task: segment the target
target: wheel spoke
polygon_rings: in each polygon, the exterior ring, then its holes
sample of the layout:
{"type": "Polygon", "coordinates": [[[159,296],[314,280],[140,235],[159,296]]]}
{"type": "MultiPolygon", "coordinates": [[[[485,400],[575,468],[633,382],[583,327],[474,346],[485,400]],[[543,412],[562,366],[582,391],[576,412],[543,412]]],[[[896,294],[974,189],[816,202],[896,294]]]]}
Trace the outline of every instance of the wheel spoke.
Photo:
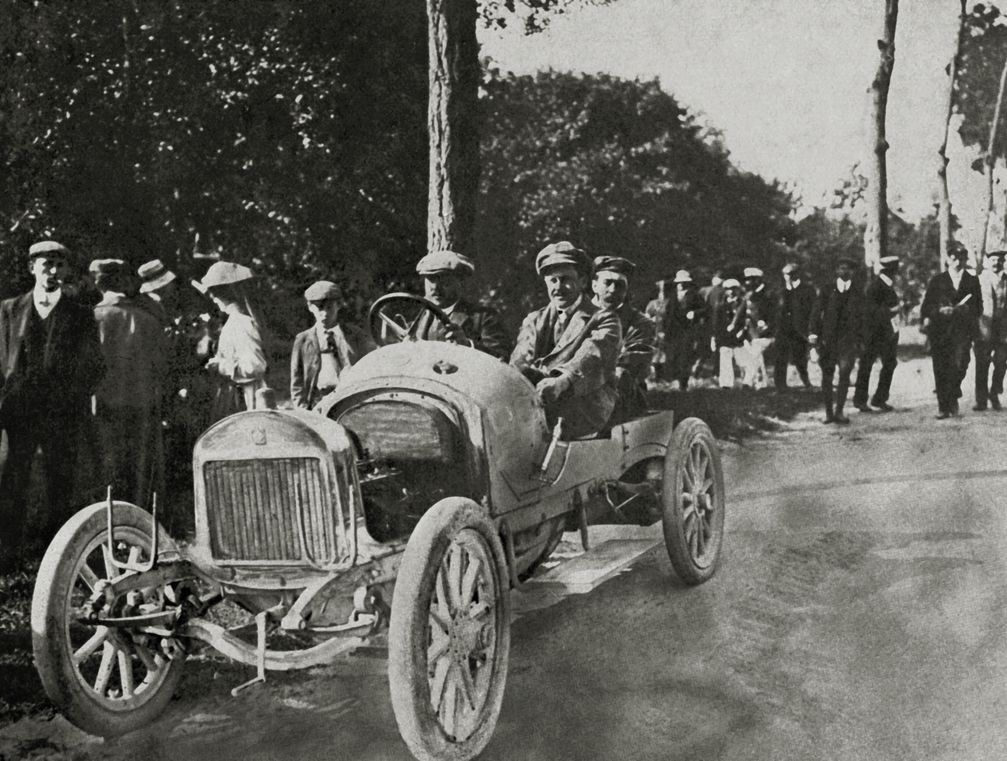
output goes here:
{"type": "Polygon", "coordinates": [[[696,526],[695,537],[696,535],[696,552],[695,557],[702,555],[705,551],[706,538],[705,533],[705,523],[701,516],[696,526]]]}
{"type": "Polygon", "coordinates": [[[450,601],[448,595],[446,578],[446,570],[443,565],[438,571],[436,579],[436,591],[438,602],[437,608],[440,615],[438,622],[447,632],[447,627],[443,622],[451,620],[451,614],[450,601]]]}
{"type": "Polygon", "coordinates": [[[699,542],[698,536],[699,532],[698,527],[694,523],[692,531],[688,535],[688,542],[691,554],[693,558],[698,557],[700,553],[698,548],[699,542]]]}
{"type": "Polygon", "coordinates": [[[137,656],[149,673],[155,672],[160,668],[155,655],[145,646],[137,644],[135,646],[135,651],[137,656]]]}
{"type": "Polygon", "coordinates": [[[476,688],[470,672],[466,664],[462,664],[456,669],[461,678],[460,683],[465,700],[470,710],[474,711],[476,708],[475,698],[476,688]]]}
{"type": "Polygon", "coordinates": [[[465,606],[462,600],[462,564],[464,555],[462,547],[456,543],[452,543],[447,560],[447,565],[448,575],[447,582],[450,605],[451,614],[465,606]]]}
{"type": "Polygon", "coordinates": [[[477,621],[487,616],[493,610],[493,605],[488,601],[483,601],[470,607],[467,612],[467,617],[471,620],[477,621]]]}
{"type": "Polygon", "coordinates": [[[112,562],[112,557],[108,548],[108,544],[102,543],[101,547],[106,577],[105,578],[110,579],[114,578],[117,574],[115,567],[112,562]]]}
{"type": "Polygon", "coordinates": [[[466,606],[473,601],[473,596],[476,589],[476,583],[482,568],[481,559],[475,555],[469,555],[469,563],[461,583],[461,593],[460,606],[466,606]]]}
{"type": "Polygon", "coordinates": [[[120,684],[122,688],[122,697],[127,699],[133,697],[134,687],[134,683],[132,666],[129,654],[123,651],[120,651],[117,658],[120,675],[120,684]]]}
{"type": "Polygon", "coordinates": [[[456,730],[456,721],[457,699],[458,686],[456,680],[452,678],[449,673],[445,687],[446,690],[442,707],[442,726],[446,734],[453,738],[456,730]]]}
{"type": "Polygon", "coordinates": [[[439,612],[431,609],[429,613],[430,620],[433,622],[440,631],[441,636],[447,636],[450,630],[450,625],[439,612]]]}
{"type": "Polygon", "coordinates": [[[439,711],[443,699],[448,676],[452,663],[451,658],[441,658],[436,661],[434,674],[431,680],[430,691],[432,709],[439,711]]]}
{"type": "Polygon", "coordinates": [[[704,495],[708,495],[710,491],[714,484],[714,479],[708,476],[704,478],[701,488],[698,490],[704,495]]]}
{"type": "Polygon", "coordinates": [[[116,650],[110,643],[105,642],[102,656],[94,686],[95,691],[104,696],[116,661],[115,656],[116,650]]]}
{"type": "Polygon", "coordinates": [[[84,583],[88,587],[89,591],[93,592],[96,584],[99,579],[96,573],[85,562],[82,566],[79,572],[79,577],[84,583]]]}
{"type": "Polygon", "coordinates": [[[75,665],[79,665],[91,655],[107,640],[109,633],[108,627],[101,626],[97,628],[95,632],[84,644],[73,653],[72,660],[75,665]]]}

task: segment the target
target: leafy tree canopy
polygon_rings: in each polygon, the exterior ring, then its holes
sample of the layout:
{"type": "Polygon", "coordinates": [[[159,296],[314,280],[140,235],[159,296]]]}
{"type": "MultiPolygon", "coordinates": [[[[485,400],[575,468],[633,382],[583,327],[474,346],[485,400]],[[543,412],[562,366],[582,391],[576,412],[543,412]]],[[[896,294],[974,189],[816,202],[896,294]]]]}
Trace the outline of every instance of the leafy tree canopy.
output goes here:
{"type": "MultiPolygon", "coordinates": [[[[974,5],[966,17],[961,42],[958,68],[955,85],[955,106],[963,118],[959,131],[965,144],[987,147],[991,122],[993,118],[1001,73],[1007,59],[1007,20],[996,6],[979,3],[974,5]]],[[[1004,155],[1007,143],[1000,139],[994,149],[994,155],[1004,155]]],[[[981,159],[974,167],[978,171],[983,171],[981,159]]]]}

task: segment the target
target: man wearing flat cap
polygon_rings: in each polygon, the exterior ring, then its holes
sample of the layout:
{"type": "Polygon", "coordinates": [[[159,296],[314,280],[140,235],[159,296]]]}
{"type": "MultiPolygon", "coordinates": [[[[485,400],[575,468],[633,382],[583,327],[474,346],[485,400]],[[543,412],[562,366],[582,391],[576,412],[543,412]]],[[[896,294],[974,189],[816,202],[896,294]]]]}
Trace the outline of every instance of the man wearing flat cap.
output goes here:
{"type": "Polygon", "coordinates": [[[811,317],[808,340],[811,347],[817,347],[822,375],[822,391],[826,410],[825,423],[848,424],[849,419],[844,412],[852,371],[862,349],[865,320],[865,305],[863,295],[854,285],[853,276],[857,263],[849,258],[843,258],[838,261],[835,282],[821,290],[811,317]]]}
{"type": "Polygon", "coordinates": [[[893,375],[897,364],[898,319],[901,309],[900,299],[894,288],[894,281],[899,265],[899,258],[895,256],[885,256],[880,259],[880,272],[868,286],[865,292],[866,307],[864,348],[859,360],[856,386],[853,401],[855,407],[862,412],[870,412],[872,407],[884,413],[894,409],[888,402],[893,375]],[[877,386],[868,408],[869,384],[873,365],[879,357],[881,361],[881,369],[877,386]]]}
{"type": "Polygon", "coordinates": [[[595,433],[603,428],[611,416],[616,402],[616,371],[622,337],[618,316],[611,309],[600,309],[585,296],[584,291],[592,266],[586,254],[569,242],[563,241],[545,247],[536,257],[536,272],[542,277],[550,301],[548,305],[527,315],[522,324],[510,362],[534,383],[550,425],[562,417],[564,437],[574,438],[595,433]]]}
{"type": "Polygon", "coordinates": [[[794,364],[804,388],[812,388],[807,370],[808,354],[808,325],[817,295],[816,289],[802,278],[800,270],[796,264],[788,263],[782,269],[784,287],[778,299],[775,320],[775,342],[774,385],[777,390],[787,389],[787,374],[789,365],[794,364]]]}
{"type": "Polygon", "coordinates": [[[447,314],[451,324],[450,328],[425,309],[411,329],[411,335],[423,340],[448,341],[470,346],[503,360],[509,355],[511,345],[495,309],[476,304],[463,296],[463,290],[475,270],[474,264],[469,257],[447,250],[430,252],[420,259],[416,266],[416,271],[423,279],[425,297],[447,314]]]}
{"type": "Polygon", "coordinates": [[[167,340],[160,320],[139,302],[142,296],[128,296],[130,273],[121,259],[101,259],[91,262],[90,272],[102,297],[94,310],[106,372],[95,392],[95,419],[101,444],[102,484],[112,485],[114,496],[145,508],[150,508],[154,491],[164,496],[164,453],[161,408],[168,371],[167,340]]]}
{"type": "Polygon", "coordinates": [[[36,283],[30,292],[0,302],[0,422],[8,437],[8,455],[0,482],[0,563],[10,566],[20,555],[30,472],[36,450],[41,447],[48,504],[47,533],[43,538],[47,542],[70,513],[75,492],[77,456],[80,435],[89,422],[90,399],[104,372],[97,328],[91,310],[64,293],[62,287],[71,272],[71,253],[56,241],[44,241],[30,246],[27,263],[36,283]]]}
{"type": "Polygon", "coordinates": [[[704,326],[708,316],[708,305],[702,297],[690,273],[683,269],[677,272],[671,282],[675,293],[663,304],[658,300],[650,302],[645,313],[655,322],[658,338],[658,356],[664,360],[659,367],[655,359],[658,380],[678,382],[680,390],[687,390],[693,367],[700,353],[698,343],[703,340],[704,326]]]}
{"type": "Polygon", "coordinates": [[[621,257],[609,256],[599,256],[594,259],[594,276],[592,282],[593,304],[600,309],[608,309],[616,312],[620,321],[623,337],[616,373],[618,398],[615,412],[612,417],[613,422],[623,421],[645,412],[647,408],[646,383],[651,367],[654,352],[655,332],[654,325],[648,317],[630,304],[628,296],[630,276],[635,269],[635,264],[621,257]]]}
{"type": "Polygon", "coordinates": [[[756,389],[768,387],[768,374],[765,362],[765,354],[774,342],[774,329],[772,324],[775,308],[775,302],[765,283],[763,270],[757,267],[746,267],[743,272],[745,290],[747,339],[745,347],[746,362],[743,383],[756,389]]]}
{"type": "Polygon", "coordinates": [[[365,331],[355,326],[339,322],[339,315],[342,299],[339,287],[332,281],[318,281],[309,286],[303,294],[308,308],[315,320],[315,324],[295,337],[291,358],[290,400],[297,407],[311,409],[324,396],[336,388],[340,375],[362,356],[375,348],[373,341],[365,331]]]}
{"type": "Polygon", "coordinates": [[[975,389],[975,411],[984,411],[989,404],[994,410],[1001,410],[1000,395],[1003,391],[1003,384],[1007,362],[1007,274],[1004,269],[1004,261],[1007,251],[997,250],[987,253],[985,267],[979,276],[982,299],[982,312],[979,319],[979,330],[973,346],[976,362],[975,389]],[[992,380],[989,372],[992,363],[992,380]]]}
{"type": "Polygon", "coordinates": [[[959,399],[961,395],[961,383],[967,371],[972,340],[978,334],[978,321],[983,309],[981,288],[978,278],[966,270],[968,254],[964,246],[955,241],[949,248],[946,271],[933,276],[928,284],[920,310],[930,340],[932,361],[938,404],[938,419],[946,419],[959,413],[959,399]]]}

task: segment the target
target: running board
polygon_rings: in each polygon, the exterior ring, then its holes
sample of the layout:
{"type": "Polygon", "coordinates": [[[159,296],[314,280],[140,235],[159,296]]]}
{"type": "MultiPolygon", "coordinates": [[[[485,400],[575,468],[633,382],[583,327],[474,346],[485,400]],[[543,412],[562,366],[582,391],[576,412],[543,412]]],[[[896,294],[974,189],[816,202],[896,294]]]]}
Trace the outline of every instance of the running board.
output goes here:
{"type": "Polygon", "coordinates": [[[583,594],[591,591],[604,582],[613,577],[644,555],[661,544],[663,540],[659,535],[652,538],[617,539],[605,541],[578,555],[562,561],[555,567],[542,574],[529,579],[525,586],[544,590],[571,594],[583,594]]]}

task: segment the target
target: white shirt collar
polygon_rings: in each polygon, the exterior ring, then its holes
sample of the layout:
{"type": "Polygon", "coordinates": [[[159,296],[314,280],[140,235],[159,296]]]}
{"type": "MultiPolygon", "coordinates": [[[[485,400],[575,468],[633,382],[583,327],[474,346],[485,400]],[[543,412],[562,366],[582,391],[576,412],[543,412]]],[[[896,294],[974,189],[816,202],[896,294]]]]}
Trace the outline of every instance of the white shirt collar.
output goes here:
{"type": "Polygon", "coordinates": [[[792,279],[788,286],[788,290],[791,291],[796,290],[799,286],[802,280],[798,278],[799,279],[792,279]]]}
{"type": "Polygon", "coordinates": [[[581,295],[572,305],[565,309],[562,309],[557,306],[557,311],[562,314],[568,316],[575,312],[580,306],[583,300],[583,295],[581,295]]]}
{"type": "Polygon", "coordinates": [[[102,298],[98,305],[101,306],[114,305],[126,299],[126,294],[112,291],[108,291],[104,293],[102,298]]]}
{"type": "Polygon", "coordinates": [[[327,328],[320,322],[315,322],[316,335],[320,343],[324,346],[326,339],[326,334],[330,332],[338,332],[340,327],[338,322],[332,326],[327,328]]]}
{"type": "Polygon", "coordinates": [[[60,300],[62,293],[62,289],[57,289],[53,291],[47,291],[43,288],[36,286],[33,290],[33,302],[36,309],[43,318],[47,316],[60,300]]]}
{"type": "Polygon", "coordinates": [[[947,272],[953,284],[956,289],[958,288],[963,275],[965,270],[957,271],[958,272],[948,269],[947,272]]]}
{"type": "Polygon", "coordinates": [[[845,281],[837,277],[836,282],[836,288],[839,293],[844,293],[848,291],[853,281],[845,281]]]}

